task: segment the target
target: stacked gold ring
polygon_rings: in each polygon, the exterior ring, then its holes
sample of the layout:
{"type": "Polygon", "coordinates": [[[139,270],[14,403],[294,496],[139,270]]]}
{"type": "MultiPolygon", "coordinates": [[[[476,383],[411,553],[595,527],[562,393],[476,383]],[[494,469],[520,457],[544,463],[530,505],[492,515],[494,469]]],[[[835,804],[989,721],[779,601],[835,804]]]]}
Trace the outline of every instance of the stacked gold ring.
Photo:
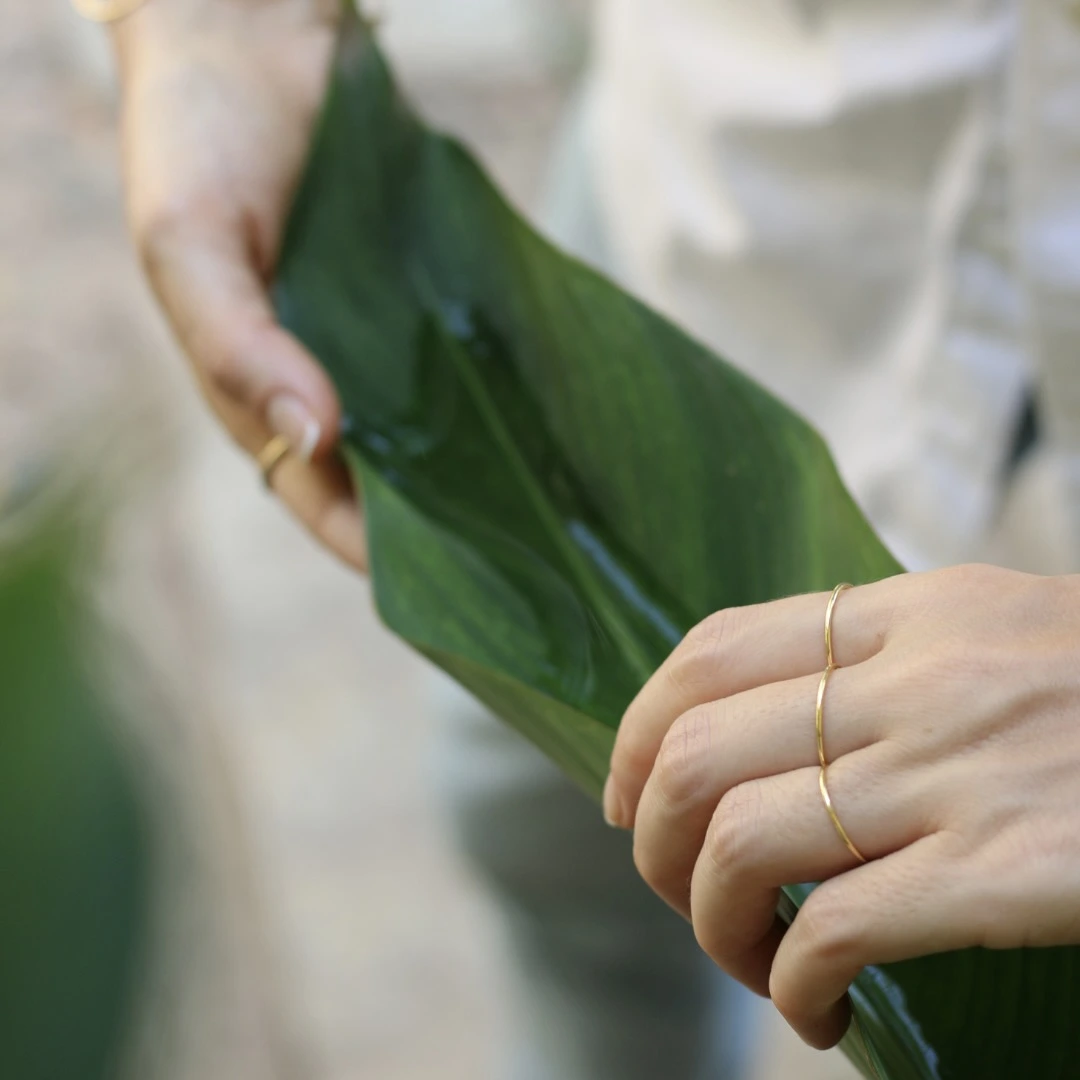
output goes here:
{"type": "Polygon", "coordinates": [[[829,679],[838,667],[834,656],[832,625],[836,605],[841,593],[853,586],[847,583],[841,583],[834,588],[827,605],[825,616],[825,634],[826,666],[818,686],[815,713],[815,727],[818,758],[820,767],[819,776],[819,788],[824,806],[838,836],[850,852],[861,864],[867,861],[852,840],[840,820],[834,807],[827,785],[827,772],[828,764],[824,744],[824,702],[829,679]]]}
{"type": "Polygon", "coordinates": [[[868,862],[851,839],[841,822],[835,810],[827,787],[826,778],[827,767],[821,767],[819,774],[819,787],[822,799],[830,819],[839,837],[853,856],[862,864],[868,862]]]}
{"type": "Polygon", "coordinates": [[[824,626],[826,654],[826,667],[837,667],[833,649],[833,638],[832,627],[834,614],[837,602],[842,592],[852,588],[851,583],[841,583],[836,586],[832,592],[826,608],[824,626]]]}
{"type": "Polygon", "coordinates": [[[819,683],[816,701],[815,716],[815,723],[817,750],[820,767],[824,769],[827,765],[824,744],[824,702],[826,689],[831,675],[836,669],[836,665],[830,664],[825,669],[819,683]]]}

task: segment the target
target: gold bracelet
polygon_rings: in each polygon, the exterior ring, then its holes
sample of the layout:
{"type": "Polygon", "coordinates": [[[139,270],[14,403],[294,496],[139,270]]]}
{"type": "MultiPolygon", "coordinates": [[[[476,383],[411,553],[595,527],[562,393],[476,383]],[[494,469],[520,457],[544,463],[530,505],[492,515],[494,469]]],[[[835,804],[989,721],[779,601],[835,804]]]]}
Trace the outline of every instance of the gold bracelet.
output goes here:
{"type": "Polygon", "coordinates": [[[74,10],[81,16],[91,21],[105,24],[118,22],[132,14],[144,5],[148,0],[71,0],[74,10]]]}

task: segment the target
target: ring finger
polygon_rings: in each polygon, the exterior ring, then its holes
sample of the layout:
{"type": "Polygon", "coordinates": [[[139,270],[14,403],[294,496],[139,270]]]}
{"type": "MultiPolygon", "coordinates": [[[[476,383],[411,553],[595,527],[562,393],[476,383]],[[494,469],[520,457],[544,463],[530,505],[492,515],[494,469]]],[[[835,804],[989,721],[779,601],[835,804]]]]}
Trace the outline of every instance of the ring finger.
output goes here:
{"type": "MultiPolygon", "coordinates": [[[[720,967],[761,994],[767,993],[771,963],[783,932],[775,916],[781,886],[828,879],[860,865],[838,834],[824,806],[819,787],[819,768],[812,767],[739,785],[725,796],[714,814],[693,873],[690,905],[695,932],[703,949],[720,967]]],[[[917,813],[919,774],[898,770],[894,751],[873,747],[843,758],[827,769],[828,786],[835,809],[850,837],[867,860],[881,859],[917,841],[930,830],[917,813]]]]}
{"type": "MultiPolygon", "coordinates": [[[[637,811],[634,846],[637,868],[650,886],[680,912],[689,915],[689,877],[718,802],[737,785],[813,765],[817,758],[814,715],[822,677],[820,673],[753,689],[696,707],[678,719],[666,735],[637,811]]],[[[884,718],[879,702],[889,699],[876,687],[880,666],[871,660],[854,667],[834,670],[828,680],[823,701],[825,748],[830,761],[871,745],[881,737],[884,718]]]]}

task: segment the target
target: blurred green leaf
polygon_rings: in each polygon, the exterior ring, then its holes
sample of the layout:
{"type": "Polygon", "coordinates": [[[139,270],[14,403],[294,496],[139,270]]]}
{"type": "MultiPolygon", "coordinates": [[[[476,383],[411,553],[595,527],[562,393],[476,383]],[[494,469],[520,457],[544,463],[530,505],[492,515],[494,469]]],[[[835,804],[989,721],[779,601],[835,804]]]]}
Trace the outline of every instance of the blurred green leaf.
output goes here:
{"type": "Polygon", "coordinates": [[[119,744],[115,720],[87,668],[87,635],[93,632],[73,577],[78,545],[76,534],[55,517],[15,545],[0,547],[0,1076],[7,1080],[95,1080],[115,1075],[130,1019],[132,992],[143,944],[147,893],[147,842],[129,763],[119,744]]]}
{"type": "MultiPolygon", "coordinates": [[[[546,751],[590,792],[599,794],[620,713],[690,625],[718,609],[887,576],[900,569],[857,511],[816,432],[759,387],[609,282],[546,244],[509,208],[461,146],[424,128],[402,100],[367,29],[350,22],[309,168],[288,231],[278,285],[280,312],[335,378],[350,423],[345,445],[365,494],[376,601],[385,622],[546,751]]],[[[1005,953],[976,951],[866,971],[852,992],[861,1022],[844,1047],[866,1074],[884,1079],[1080,1077],[1080,973],[1075,950],[1005,953]]]]}

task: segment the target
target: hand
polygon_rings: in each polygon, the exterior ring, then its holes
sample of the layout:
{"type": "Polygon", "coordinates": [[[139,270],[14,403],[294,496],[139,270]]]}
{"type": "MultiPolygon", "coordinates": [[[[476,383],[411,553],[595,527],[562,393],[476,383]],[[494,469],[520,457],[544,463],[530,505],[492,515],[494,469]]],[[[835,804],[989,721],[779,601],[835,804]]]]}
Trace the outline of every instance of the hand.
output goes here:
{"type": "Polygon", "coordinates": [[[862,967],[971,946],[1002,948],[1080,943],[1080,578],[1041,578],[982,566],[904,576],[840,593],[832,628],[838,669],[829,680],[823,708],[829,794],[845,829],[868,862],[860,866],[834,830],[820,797],[814,719],[817,690],[825,661],[823,619],[827,597],[815,594],[715,614],[691,632],[632,703],[619,730],[604,807],[612,823],[634,828],[635,861],[646,882],[692,922],[701,947],[728,973],[766,995],[806,1041],[822,1049],[838,1042],[848,1023],[847,987],[862,967]],[[774,915],[780,885],[822,880],[786,931],[774,915]]]}
{"type": "Polygon", "coordinates": [[[123,83],[124,160],[130,225],[154,290],[191,362],[208,403],[242,448],[255,455],[275,433],[286,435],[294,451],[274,474],[274,488],[296,515],[340,557],[361,569],[367,564],[364,530],[346,471],[333,452],[341,419],[332,384],[313,357],[277,323],[268,294],[285,220],[304,161],[327,78],[341,9],[340,0],[152,0],[113,31],[123,83]]]}

